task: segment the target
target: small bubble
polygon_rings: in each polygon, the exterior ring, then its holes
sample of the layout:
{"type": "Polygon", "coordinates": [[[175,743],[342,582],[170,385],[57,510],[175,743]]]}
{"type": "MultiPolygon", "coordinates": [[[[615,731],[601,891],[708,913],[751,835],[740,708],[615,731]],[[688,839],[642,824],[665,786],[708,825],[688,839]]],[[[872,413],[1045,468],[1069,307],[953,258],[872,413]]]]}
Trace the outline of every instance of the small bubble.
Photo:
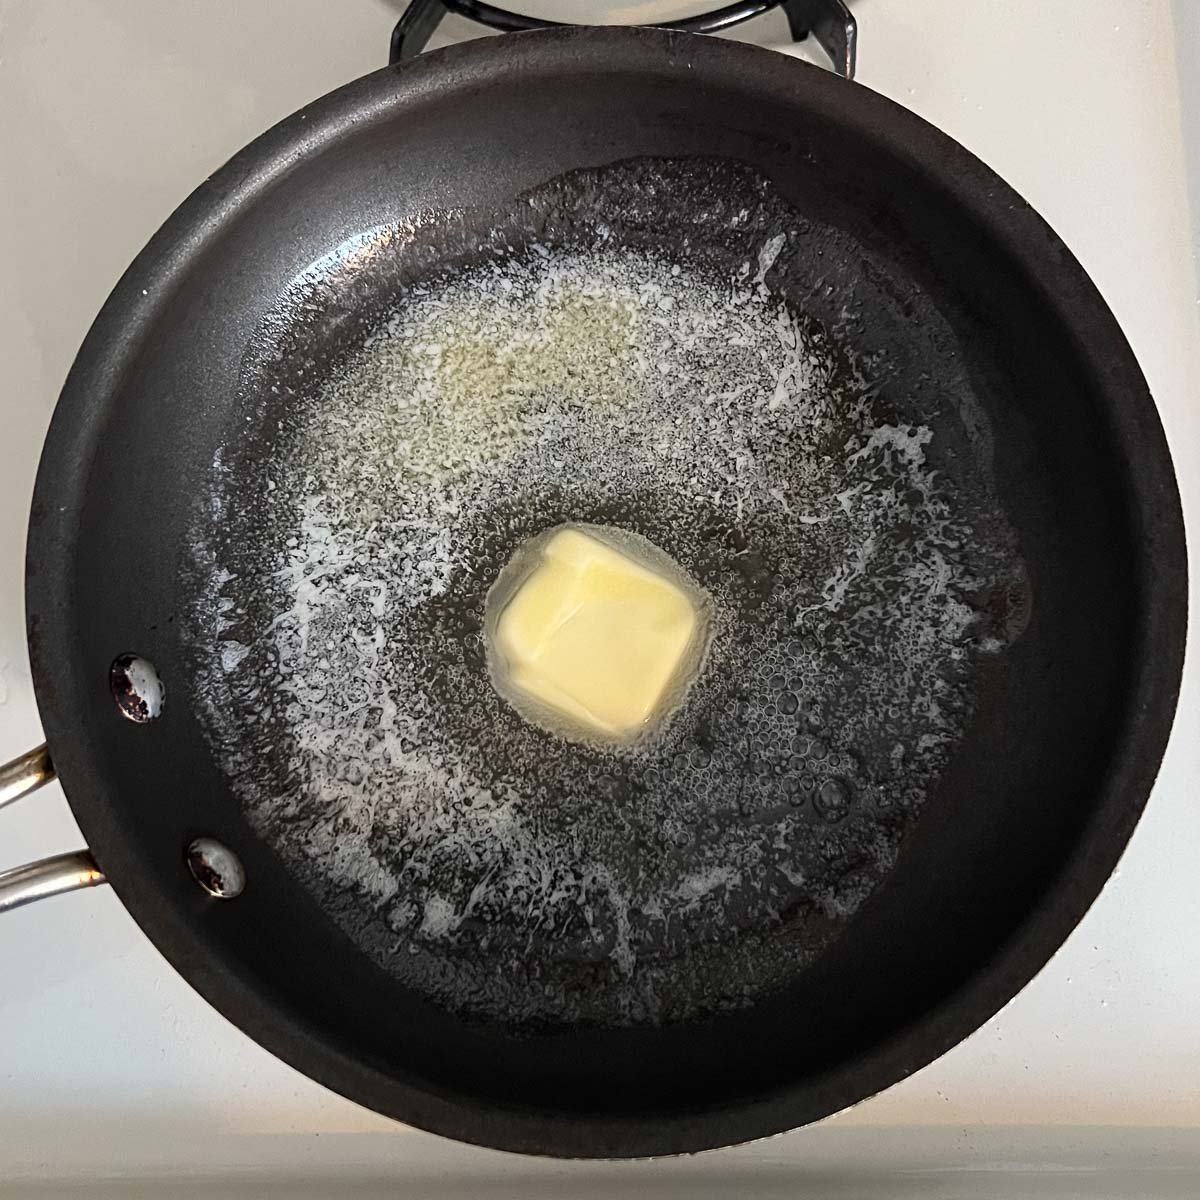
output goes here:
{"type": "Polygon", "coordinates": [[[780,698],[778,702],[778,711],[786,715],[791,715],[797,712],[799,705],[799,701],[796,695],[790,692],[785,692],[780,698]]]}
{"type": "Polygon", "coordinates": [[[794,736],[792,740],[791,747],[794,753],[800,756],[806,757],[810,755],[812,748],[812,740],[810,736],[802,733],[794,736]]]}
{"type": "Polygon", "coordinates": [[[809,739],[809,743],[808,756],[816,760],[824,759],[828,753],[828,747],[825,742],[818,738],[813,737],[809,739]]]}
{"type": "Polygon", "coordinates": [[[815,806],[819,814],[830,823],[840,821],[847,815],[849,808],[849,793],[844,783],[836,778],[827,778],[821,785],[815,800],[815,806]]]}

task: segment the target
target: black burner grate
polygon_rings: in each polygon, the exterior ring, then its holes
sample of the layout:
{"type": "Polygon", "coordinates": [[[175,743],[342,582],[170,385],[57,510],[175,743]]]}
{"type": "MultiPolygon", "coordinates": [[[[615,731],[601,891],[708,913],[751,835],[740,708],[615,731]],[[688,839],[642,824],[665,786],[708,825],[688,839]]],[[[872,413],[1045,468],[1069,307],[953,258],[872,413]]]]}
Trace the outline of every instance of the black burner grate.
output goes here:
{"type": "MultiPolygon", "coordinates": [[[[844,0],[739,0],[703,14],[662,23],[659,27],[698,33],[719,33],[779,7],[785,12],[793,39],[802,42],[811,32],[828,55],[835,69],[848,79],[853,78],[855,66],[856,23],[844,0]]],[[[419,54],[444,18],[452,12],[501,32],[514,32],[561,26],[571,23],[541,19],[521,14],[478,0],[412,0],[392,33],[390,61],[394,63],[419,54]]]]}

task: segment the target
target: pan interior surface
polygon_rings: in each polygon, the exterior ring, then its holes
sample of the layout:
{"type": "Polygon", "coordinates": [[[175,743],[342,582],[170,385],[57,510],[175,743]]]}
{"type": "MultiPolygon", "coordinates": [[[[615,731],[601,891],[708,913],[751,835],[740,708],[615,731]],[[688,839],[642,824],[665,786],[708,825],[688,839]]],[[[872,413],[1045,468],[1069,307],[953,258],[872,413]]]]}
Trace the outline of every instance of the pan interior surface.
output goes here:
{"type": "Polygon", "coordinates": [[[87,841],[125,904],[178,970],[240,1027],[298,1068],[357,1101],[426,1129],[511,1150],[587,1156],[664,1154],[750,1139],[828,1115],[915,1071],[989,1017],[1041,967],[1100,889],[1140,814],[1165,743],[1182,661],[1182,527],[1162,433],[1136,362],[1094,288],[1055,235],[991,172],[922,122],[875,95],[754,47],[650,32],[588,30],[484,40],[362,79],[271,130],[196,192],[133,265],[88,335],[56,411],[34,495],[27,580],[31,657],[48,744],[87,841]],[[710,658],[659,741],[617,752],[555,742],[494,695],[477,640],[481,598],[519,543],[568,521],[629,529],[669,554],[715,603],[710,658]],[[157,720],[136,726],[113,706],[108,671],[127,652],[153,663],[167,697],[157,720]],[[236,901],[213,901],[194,885],[183,851],[204,836],[237,853],[247,881],[236,901]],[[419,393],[418,423],[395,403],[419,393]]]}
{"type": "Polygon", "coordinates": [[[955,362],[953,335],[924,303],[916,337],[889,339],[899,315],[894,297],[863,279],[862,250],[835,230],[800,217],[762,176],[721,159],[631,161],[559,177],[496,210],[440,215],[359,237],[296,281],[244,364],[242,423],[215,457],[210,490],[197,503],[193,676],[214,751],[254,825],[363,949],[400,982],[450,1011],[519,1029],[688,1021],[747,1006],[795,981],[880,884],[970,721],[978,662],[996,657],[1027,622],[1030,601],[1013,536],[996,505],[987,472],[988,420],[955,362]],[[570,520],[628,531],[667,551],[716,602],[705,671],[666,730],[626,747],[582,746],[529,724],[490,687],[483,649],[485,595],[523,543],[570,520]]]}

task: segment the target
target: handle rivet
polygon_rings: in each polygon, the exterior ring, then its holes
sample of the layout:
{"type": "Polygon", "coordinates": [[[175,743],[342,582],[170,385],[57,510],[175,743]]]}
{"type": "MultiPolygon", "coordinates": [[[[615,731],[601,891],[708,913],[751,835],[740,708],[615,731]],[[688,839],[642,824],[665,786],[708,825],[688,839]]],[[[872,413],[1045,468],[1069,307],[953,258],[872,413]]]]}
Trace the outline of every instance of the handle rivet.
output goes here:
{"type": "Polygon", "coordinates": [[[198,884],[211,896],[221,899],[231,899],[240,895],[245,887],[245,873],[242,863],[236,854],[222,843],[212,838],[202,837],[192,841],[187,848],[186,859],[190,871],[198,884]]]}
{"type": "Polygon", "coordinates": [[[155,666],[148,659],[132,654],[125,654],[117,657],[110,666],[109,681],[113,697],[122,716],[136,723],[146,723],[158,718],[161,713],[165,697],[165,689],[155,666]]]}

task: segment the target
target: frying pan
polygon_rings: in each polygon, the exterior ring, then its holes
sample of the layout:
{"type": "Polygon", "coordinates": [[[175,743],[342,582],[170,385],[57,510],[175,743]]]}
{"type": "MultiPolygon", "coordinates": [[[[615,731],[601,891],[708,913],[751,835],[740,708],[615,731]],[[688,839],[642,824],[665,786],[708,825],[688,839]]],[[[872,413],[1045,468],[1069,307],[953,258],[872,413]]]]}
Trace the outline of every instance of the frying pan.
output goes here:
{"type": "MultiPolygon", "coordinates": [[[[1040,970],[1110,875],[1147,799],[1167,738],[1180,678],[1185,629],[1185,563],[1181,513],[1166,445],[1146,383],[1118,326],[1079,264],[1032,209],[980,162],[922,120],[864,88],[756,47],[658,31],[589,29],[518,35],[453,47],[354,81],[271,129],[198,188],[129,267],[85,339],[53,416],[36,484],[27,545],[29,654],[48,745],[4,769],[5,801],[58,774],[91,850],[6,873],[0,891],[6,905],[107,879],[151,940],[199,993],[258,1042],[316,1080],[378,1112],[467,1142],[557,1156],[636,1156],[700,1150],[792,1128],[842,1109],[916,1071],[987,1020],[1040,970]],[[201,586],[190,557],[197,510],[222,448],[237,460],[224,479],[233,512],[252,512],[278,449],[261,427],[246,428],[246,372],[258,337],[284,314],[317,348],[344,335],[354,305],[326,321],[295,313],[296,287],[368,230],[444,227],[443,213],[493,214],[579,171],[601,205],[607,187],[649,209],[641,231],[666,254],[685,252],[673,230],[708,219],[696,207],[769,191],[831,251],[819,266],[799,252],[784,276],[763,275],[832,328],[819,296],[841,289],[862,308],[841,336],[958,379],[977,401],[990,432],[945,460],[948,475],[977,473],[1011,533],[1029,603],[1022,630],[972,674],[969,716],[870,894],[841,920],[771,941],[782,976],[746,1003],[627,1014],[625,1019],[507,1021],[493,1009],[442,1003],[370,948],[349,899],[316,889],[248,812],[200,703],[196,649],[186,631],[201,586]],[[166,692],[162,699],[130,655],[151,663],[166,692]],[[655,189],[637,184],[645,164],[659,164],[655,189]],[[719,183],[704,193],[697,162],[719,183]]],[[[355,260],[355,277],[375,304],[408,261],[406,251],[355,260]]],[[[934,447],[958,426],[950,410],[934,416],[934,447]]],[[[437,272],[445,245],[432,236],[420,269],[437,272]]],[[[499,970],[477,946],[480,971],[499,970]]],[[[615,237],[634,237],[631,215],[615,237]]],[[[718,955],[713,973],[737,970],[718,955]]]]}

